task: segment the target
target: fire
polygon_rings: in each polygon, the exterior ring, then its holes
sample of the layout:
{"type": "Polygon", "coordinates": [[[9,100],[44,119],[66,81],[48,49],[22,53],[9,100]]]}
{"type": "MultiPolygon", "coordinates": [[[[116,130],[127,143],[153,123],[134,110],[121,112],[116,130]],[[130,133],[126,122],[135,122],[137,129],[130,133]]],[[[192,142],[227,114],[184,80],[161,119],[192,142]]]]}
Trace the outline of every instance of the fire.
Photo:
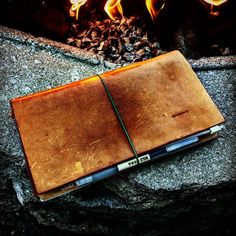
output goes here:
{"type": "Polygon", "coordinates": [[[159,0],[145,0],[147,8],[150,14],[153,21],[155,21],[155,20],[159,13],[164,7],[165,5],[165,3],[162,3],[160,7],[157,6],[157,3],[159,6],[159,0]]]}
{"type": "MultiPolygon", "coordinates": [[[[114,20],[118,17],[123,17],[123,9],[121,4],[121,0],[107,0],[105,5],[104,8],[105,11],[110,18],[110,19],[114,20]]],[[[161,10],[164,8],[165,4],[165,0],[145,0],[147,8],[150,14],[153,21],[155,21],[156,18],[161,10]]],[[[80,7],[86,3],[88,1],[86,0],[70,0],[70,2],[72,5],[70,11],[71,11],[73,16],[75,16],[76,20],[78,20],[79,13],[80,7]]],[[[224,2],[228,0],[204,0],[202,1],[209,2],[217,2],[218,6],[220,3],[218,2],[224,2]]]]}
{"type": "Polygon", "coordinates": [[[76,20],[78,20],[79,11],[80,7],[86,3],[88,1],[86,0],[70,0],[71,4],[72,4],[71,9],[71,11],[75,12],[76,16],[76,20]]]}
{"type": "Polygon", "coordinates": [[[204,4],[206,8],[209,8],[210,15],[216,17],[220,15],[219,6],[223,4],[229,0],[201,0],[204,4]]]}
{"type": "Polygon", "coordinates": [[[116,20],[114,19],[119,16],[123,17],[123,10],[121,4],[121,0],[107,0],[106,5],[105,3],[104,9],[108,15],[112,20],[116,20]]]}
{"type": "Polygon", "coordinates": [[[205,1],[207,3],[212,4],[210,5],[218,6],[228,1],[229,0],[202,0],[205,1]]]}

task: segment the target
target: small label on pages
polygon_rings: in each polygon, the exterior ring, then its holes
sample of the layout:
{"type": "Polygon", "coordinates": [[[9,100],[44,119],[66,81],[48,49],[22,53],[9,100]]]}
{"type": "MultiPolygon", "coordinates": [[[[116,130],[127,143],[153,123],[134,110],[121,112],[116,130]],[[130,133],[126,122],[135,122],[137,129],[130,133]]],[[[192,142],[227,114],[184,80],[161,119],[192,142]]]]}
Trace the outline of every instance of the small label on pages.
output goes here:
{"type": "Polygon", "coordinates": [[[120,164],[118,165],[117,166],[118,170],[121,171],[128,168],[132,167],[138,164],[139,163],[137,162],[142,163],[150,160],[150,156],[151,155],[147,154],[145,155],[144,155],[140,157],[138,157],[138,162],[137,159],[136,158],[120,164]]]}
{"type": "Polygon", "coordinates": [[[142,163],[150,160],[150,156],[151,155],[147,154],[145,155],[144,155],[138,158],[139,159],[139,163],[142,163]]]}
{"type": "Polygon", "coordinates": [[[125,169],[129,168],[138,164],[137,161],[137,159],[133,159],[131,160],[130,160],[126,162],[122,163],[118,165],[117,166],[118,170],[121,171],[125,169]]]}

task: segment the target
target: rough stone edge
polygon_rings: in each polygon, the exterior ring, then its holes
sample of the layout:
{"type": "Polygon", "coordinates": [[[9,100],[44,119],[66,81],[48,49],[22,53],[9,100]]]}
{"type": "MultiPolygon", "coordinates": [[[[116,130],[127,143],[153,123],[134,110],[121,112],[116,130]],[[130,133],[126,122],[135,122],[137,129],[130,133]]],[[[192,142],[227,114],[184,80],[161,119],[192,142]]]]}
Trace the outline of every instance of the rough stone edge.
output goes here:
{"type": "MultiPolygon", "coordinates": [[[[121,64],[116,64],[106,61],[104,61],[102,57],[90,52],[85,51],[69,45],[42,37],[36,37],[31,34],[18,30],[7,27],[0,25],[0,38],[8,40],[35,46],[37,48],[56,53],[60,53],[66,57],[73,58],[86,63],[93,65],[97,65],[101,64],[105,66],[105,67],[109,69],[113,69],[117,67],[122,66],[121,64]]],[[[224,56],[206,57],[198,59],[187,59],[193,69],[198,70],[217,69],[221,69],[236,68],[236,54],[231,56],[224,56]]]]}
{"type": "Polygon", "coordinates": [[[92,64],[90,65],[95,65],[104,64],[104,62],[103,58],[95,54],[77,48],[66,44],[45,38],[41,37],[36,37],[31,34],[18,30],[10,28],[0,25],[0,36],[3,40],[7,40],[33,46],[39,49],[42,49],[56,54],[59,53],[66,57],[73,58],[85,63],[92,64]]]}
{"type": "Polygon", "coordinates": [[[231,55],[233,56],[224,56],[208,57],[204,57],[196,60],[192,59],[188,59],[188,61],[191,66],[194,70],[204,70],[223,69],[227,69],[236,68],[236,55],[231,55]]]}

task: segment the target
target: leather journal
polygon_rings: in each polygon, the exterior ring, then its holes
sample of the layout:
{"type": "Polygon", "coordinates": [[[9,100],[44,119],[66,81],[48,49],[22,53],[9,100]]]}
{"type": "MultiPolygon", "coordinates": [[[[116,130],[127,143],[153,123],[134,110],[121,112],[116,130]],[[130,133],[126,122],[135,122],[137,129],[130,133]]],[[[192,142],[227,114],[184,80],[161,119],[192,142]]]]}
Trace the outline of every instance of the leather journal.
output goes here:
{"type": "Polygon", "coordinates": [[[215,138],[223,125],[224,119],[184,57],[177,50],[161,56],[98,75],[49,90],[18,98],[12,99],[11,104],[13,112],[22,142],[30,174],[36,194],[43,200],[47,200],[62,194],[85,186],[113,175],[136,165],[168,155],[172,153],[215,138]]]}

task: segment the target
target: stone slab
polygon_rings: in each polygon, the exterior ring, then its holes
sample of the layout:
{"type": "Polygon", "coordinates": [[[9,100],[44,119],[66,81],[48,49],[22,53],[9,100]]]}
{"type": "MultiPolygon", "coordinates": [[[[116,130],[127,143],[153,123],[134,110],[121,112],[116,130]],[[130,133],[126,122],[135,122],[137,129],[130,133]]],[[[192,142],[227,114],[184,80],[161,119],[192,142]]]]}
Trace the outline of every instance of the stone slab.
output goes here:
{"type": "MultiPolygon", "coordinates": [[[[118,227],[109,223],[111,219],[115,219],[122,224],[122,220],[126,219],[125,225],[132,231],[136,228],[140,228],[141,232],[148,232],[149,223],[153,225],[153,217],[156,217],[157,224],[153,229],[160,223],[158,232],[161,234],[169,231],[160,227],[168,219],[175,219],[176,215],[191,212],[193,205],[207,204],[212,207],[212,216],[214,216],[214,201],[218,203],[223,199],[228,199],[227,205],[229,214],[225,213],[227,218],[236,208],[234,203],[232,208],[234,196],[230,190],[236,184],[236,97],[236,56],[209,58],[203,58],[199,60],[188,60],[198,76],[226,119],[226,126],[217,140],[163,159],[163,160],[133,169],[123,174],[96,184],[82,191],[77,191],[43,204],[34,197],[27,173],[21,145],[14,121],[11,117],[9,99],[50,88],[87,77],[117,67],[117,65],[105,62],[100,58],[63,44],[40,38],[35,38],[30,35],[4,27],[0,27],[0,141],[0,174],[1,192],[5,189],[11,198],[17,197],[18,203],[14,199],[14,204],[26,215],[25,211],[39,223],[46,227],[51,226],[70,232],[101,232],[106,233],[117,232],[118,227]],[[77,215],[82,219],[77,221],[69,221],[77,215]],[[137,226],[137,222],[145,222],[143,227],[137,226]],[[131,215],[135,222],[129,222],[131,215]],[[126,212],[126,217],[119,217],[126,212]],[[224,193],[220,194],[223,189],[226,189],[224,193]]],[[[2,204],[6,203],[7,196],[3,194],[2,204]]],[[[206,223],[209,217],[204,215],[206,223]]],[[[119,229],[122,233],[126,229],[119,229]]],[[[177,227],[174,222],[172,227],[177,227]]]]}

